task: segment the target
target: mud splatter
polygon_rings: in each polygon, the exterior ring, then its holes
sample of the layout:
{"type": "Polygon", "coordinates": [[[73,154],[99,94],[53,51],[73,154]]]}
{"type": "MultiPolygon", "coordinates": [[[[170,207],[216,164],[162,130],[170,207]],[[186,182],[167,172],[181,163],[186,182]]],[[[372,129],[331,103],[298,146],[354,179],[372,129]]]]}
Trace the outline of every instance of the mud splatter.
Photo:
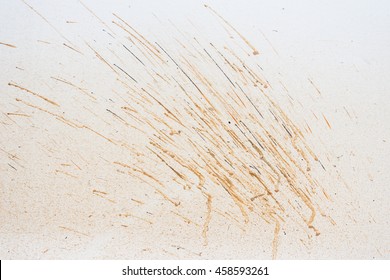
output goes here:
{"type": "MultiPolygon", "coordinates": [[[[331,202],[331,197],[312,174],[312,170],[326,172],[319,157],[306,140],[305,133],[313,133],[308,124],[302,126],[274,99],[272,86],[267,80],[255,55],[249,57],[243,52],[233,50],[228,46],[191,36],[175,39],[179,44],[172,46],[156,39],[149,39],[119,15],[113,14],[113,24],[109,26],[80,1],[84,8],[117,36],[111,37],[116,47],[97,42],[85,42],[85,46],[76,48],[59,31],[31,6],[22,1],[69,43],[62,45],[72,50],[74,55],[88,57],[95,63],[102,65],[102,75],[114,75],[116,82],[112,91],[117,98],[108,100],[102,95],[92,94],[92,90],[85,87],[82,80],[49,76],[49,80],[57,85],[63,85],[82,93],[90,107],[75,105],[81,111],[94,113],[92,124],[69,112],[65,112],[60,103],[10,81],[8,85],[16,91],[28,93],[34,97],[28,101],[16,97],[17,104],[39,115],[59,121],[69,129],[82,130],[92,138],[99,137],[109,147],[115,147],[122,152],[115,161],[105,160],[119,176],[128,176],[153,190],[161,199],[169,203],[172,213],[187,225],[199,228],[204,245],[208,246],[209,234],[215,214],[222,216],[228,222],[241,228],[254,221],[260,221],[273,228],[273,238],[269,242],[273,258],[277,258],[281,231],[295,226],[309,239],[319,235],[321,229],[316,226],[317,219],[334,220],[321,212],[321,204],[331,202]],[[204,201],[204,207],[196,210],[185,198],[190,195],[204,201]],[[126,137],[123,131],[132,131],[148,140],[140,143],[126,137]],[[35,104],[35,97],[42,99],[49,108],[35,104]],[[102,111],[95,110],[95,104],[104,105],[102,111]],[[229,213],[230,208],[239,213],[239,217],[229,213]],[[194,213],[190,218],[185,213],[189,209],[194,213]],[[116,126],[115,133],[111,132],[112,123],[116,126]],[[126,155],[127,161],[123,161],[122,155],[126,155]]],[[[204,5],[238,35],[251,49],[253,55],[259,54],[258,50],[226,20],[210,7],[204,5]]],[[[137,214],[124,212],[117,215],[123,228],[127,218],[135,218],[151,225],[155,222],[137,214]]],[[[77,164],[77,175],[61,169],[54,169],[54,173],[76,179],[82,176],[83,166],[77,164]]],[[[110,198],[108,192],[93,189],[91,193],[114,205],[119,202],[110,198]]],[[[128,203],[142,208],[148,202],[132,197],[128,203]]],[[[12,115],[33,118],[32,114],[8,113],[12,115]]],[[[61,226],[61,229],[87,235],[70,228],[61,226]]],[[[319,88],[309,79],[319,95],[319,88]]],[[[330,124],[323,114],[326,125],[331,128],[330,124]]],[[[280,80],[285,92],[290,93],[280,80]]]]}

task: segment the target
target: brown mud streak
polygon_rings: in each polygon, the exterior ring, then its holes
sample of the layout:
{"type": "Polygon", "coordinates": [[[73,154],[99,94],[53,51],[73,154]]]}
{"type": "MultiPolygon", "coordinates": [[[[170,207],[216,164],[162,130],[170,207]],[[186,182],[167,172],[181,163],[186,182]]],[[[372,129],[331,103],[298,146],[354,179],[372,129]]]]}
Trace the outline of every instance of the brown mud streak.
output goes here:
{"type": "Polygon", "coordinates": [[[9,82],[8,85],[14,87],[18,88],[37,97],[55,106],[59,107],[60,105],[53,101],[41,95],[30,90],[18,85],[11,82],[9,82]]]}
{"type": "Polygon", "coordinates": [[[0,42],[0,45],[2,45],[13,48],[16,48],[16,46],[11,44],[0,42]]]}

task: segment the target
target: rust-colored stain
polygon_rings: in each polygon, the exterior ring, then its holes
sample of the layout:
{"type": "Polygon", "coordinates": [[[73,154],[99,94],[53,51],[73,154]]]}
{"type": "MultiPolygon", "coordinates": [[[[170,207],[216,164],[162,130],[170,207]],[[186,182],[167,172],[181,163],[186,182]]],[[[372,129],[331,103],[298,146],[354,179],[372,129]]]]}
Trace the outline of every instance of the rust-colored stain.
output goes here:
{"type": "MultiPolygon", "coordinates": [[[[216,214],[228,222],[243,227],[257,218],[273,227],[273,239],[268,243],[272,248],[272,257],[276,259],[282,230],[291,224],[295,224],[310,239],[321,234],[321,228],[317,227],[317,220],[321,217],[335,223],[321,208],[320,204],[332,202],[331,196],[312,174],[313,169],[327,172],[316,152],[307,142],[305,134],[313,134],[312,130],[306,122],[302,127],[274,98],[272,88],[259,64],[260,52],[237,30],[225,19],[209,6],[205,5],[206,9],[216,16],[250,48],[252,54],[248,57],[244,52],[233,50],[228,46],[194,37],[183,39],[174,39],[179,43],[173,47],[158,41],[150,40],[119,15],[114,13],[110,27],[80,0],[81,5],[95,18],[109,30],[115,46],[106,46],[114,56],[108,56],[104,46],[91,42],[78,47],[70,41],[51,23],[30,5],[23,1],[27,6],[47,23],[67,42],[62,44],[76,55],[86,56],[103,66],[104,71],[117,79],[111,92],[119,98],[112,100],[104,99],[104,93],[97,94],[83,85],[83,81],[54,75],[48,78],[57,85],[76,90],[89,106],[84,107],[85,112],[94,113],[93,122],[86,122],[65,111],[61,103],[27,88],[23,81],[17,82],[9,81],[8,85],[15,91],[15,100],[27,111],[6,113],[10,117],[24,117],[31,119],[40,114],[57,120],[69,128],[87,133],[91,139],[99,138],[106,141],[107,148],[118,147],[129,160],[124,162],[123,157],[108,162],[119,176],[128,176],[153,189],[160,197],[171,205],[171,212],[186,225],[200,228],[204,246],[208,245],[210,227],[216,214]],[[149,140],[141,143],[132,142],[120,133],[112,133],[100,127],[114,125],[117,131],[130,131],[149,140]],[[181,201],[181,196],[189,195],[203,198],[204,208],[195,209],[181,201]],[[201,223],[187,216],[188,209],[203,216],[201,223]],[[221,209],[231,206],[239,211],[240,217],[221,209]],[[92,109],[95,103],[106,107],[100,111],[92,109]]],[[[55,175],[77,179],[83,176],[84,164],[68,161],[53,170],[55,175]]],[[[125,221],[134,218],[153,226],[153,215],[140,216],[126,211],[118,214],[122,227],[128,227],[125,221]]],[[[115,205],[119,202],[106,190],[94,189],[89,193],[115,205]]],[[[134,197],[127,203],[142,207],[146,202],[142,198],[134,197]]],[[[86,236],[91,235],[65,226],[59,226],[63,230],[86,236]]],[[[320,96],[319,88],[309,79],[310,83],[320,96]]],[[[331,128],[329,121],[322,115],[327,127],[331,128]]],[[[291,94],[285,85],[280,81],[285,91],[291,94]]],[[[37,40],[48,45],[46,41],[37,40]]],[[[10,47],[16,46],[0,43],[10,47]]]]}

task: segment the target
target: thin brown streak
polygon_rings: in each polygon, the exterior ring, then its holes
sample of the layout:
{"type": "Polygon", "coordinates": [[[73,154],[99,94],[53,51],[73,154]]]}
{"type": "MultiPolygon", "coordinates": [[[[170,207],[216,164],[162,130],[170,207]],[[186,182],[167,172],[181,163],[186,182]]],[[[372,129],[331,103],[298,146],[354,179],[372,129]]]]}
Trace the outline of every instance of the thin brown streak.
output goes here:
{"type": "Polygon", "coordinates": [[[95,97],[87,91],[84,89],[62,78],[50,77],[53,79],[58,81],[69,85],[79,90],[86,95],[91,98],[95,100],[96,100],[96,97],[95,97]]]}
{"type": "Polygon", "coordinates": [[[119,162],[113,162],[113,164],[116,164],[129,169],[135,172],[136,172],[140,173],[156,182],[157,183],[161,186],[163,186],[161,182],[153,176],[150,174],[142,170],[135,168],[123,163],[119,162]]]}
{"type": "Polygon", "coordinates": [[[59,226],[59,228],[69,231],[85,236],[89,236],[88,234],[72,229],[67,227],[61,226],[59,226]]]}
{"type": "Polygon", "coordinates": [[[92,192],[94,193],[98,193],[103,195],[107,195],[108,193],[94,189],[92,192]]]}
{"type": "Polygon", "coordinates": [[[204,246],[207,246],[208,244],[207,233],[209,229],[209,225],[211,220],[212,202],[212,197],[210,194],[206,194],[207,198],[207,203],[206,201],[207,208],[207,212],[204,224],[203,223],[203,228],[202,235],[204,239],[204,246]]]}
{"type": "Polygon", "coordinates": [[[153,96],[148,92],[144,89],[142,88],[143,91],[147,94],[153,99],[168,112],[178,123],[184,126],[184,125],[171,111],[156,98],[153,96]]]}
{"type": "Polygon", "coordinates": [[[145,204],[145,203],[139,200],[132,198],[131,199],[131,200],[141,205],[145,204]]]}
{"type": "Polygon", "coordinates": [[[181,214],[174,211],[171,211],[171,213],[172,213],[183,219],[187,224],[191,224],[191,223],[197,226],[201,226],[190,219],[182,215],[181,214]]]}
{"type": "Polygon", "coordinates": [[[152,44],[141,34],[131,26],[125,21],[117,15],[114,12],[113,15],[124,23],[140,37],[152,48],[153,48],[155,52],[159,54],[161,52],[152,44]]]}
{"type": "Polygon", "coordinates": [[[119,214],[120,217],[131,217],[141,220],[150,224],[152,224],[154,223],[146,219],[132,214],[127,213],[125,214],[119,214]]]}
{"type": "Polygon", "coordinates": [[[52,44],[49,42],[41,40],[37,40],[37,42],[38,42],[46,44],[52,44]]]}
{"type": "Polygon", "coordinates": [[[323,113],[322,115],[329,129],[331,129],[331,126],[328,120],[327,119],[323,113]]]}
{"type": "Polygon", "coordinates": [[[243,232],[247,231],[245,229],[237,218],[232,216],[230,213],[226,212],[224,212],[224,213],[217,209],[214,209],[213,211],[218,214],[222,216],[222,217],[235,223],[236,226],[243,232]]]}
{"type": "Polygon", "coordinates": [[[76,163],[71,160],[71,161],[77,168],[77,169],[81,170],[81,169],[76,163]]]}
{"type": "Polygon", "coordinates": [[[8,47],[14,48],[18,48],[16,46],[11,44],[0,42],[0,45],[4,45],[8,47]]]}
{"type": "Polygon", "coordinates": [[[20,113],[7,113],[7,115],[12,116],[18,116],[27,117],[31,117],[31,115],[24,114],[20,113]]]}
{"type": "Polygon", "coordinates": [[[117,202],[113,200],[108,198],[101,194],[97,192],[93,192],[93,195],[95,195],[104,199],[110,202],[115,204],[117,202]]]}
{"type": "MultiPolygon", "coordinates": [[[[159,52],[155,47],[150,45],[150,43],[146,43],[139,38],[123,26],[118,23],[114,21],[112,21],[113,23],[125,31],[133,38],[141,44],[149,53],[153,54],[153,56],[159,59],[161,63],[165,63],[165,62],[161,57],[160,53],[159,52]]],[[[129,39],[132,41],[130,38],[129,39]]],[[[134,41],[133,42],[134,44],[134,41]]]]}
{"type": "Polygon", "coordinates": [[[349,117],[351,120],[352,118],[352,116],[351,115],[348,111],[344,105],[343,107],[345,111],[349,117]]]}
{"type": "Polygon", "coordinates": [[[62,116],[51,112],[38,106],[31,104],[20,99],[16,98],[16,101],[24,103],[26,105],[39,110],[43,112],[47,113],[55,117],[59,120],[63,122],[72,127],[82,129],[86,129],[94,133],[108,141],[116,145],[118,144],[114,141],[114,140],[107,137],[98,132],[87,126],[82,124],[78,124],[72,121],[66,119],[62,116]]]}
{"type": "Polygon", "coordinates": [[[49,103],[58,107],[60,107],[60,105],[53,101],[37,93],[33,92],[32,91],[27,89],[23,87],[18,85],[11,82],[9,82],[8,85],[11,86],[18,88],[31,94],[49,103]]]}
{"type": "Polygon", "coordinates": [[[214,9],[207,5],[204,5],[205,7],[209,9],[224,22],[233,30],[234,30],[234,32],[238,34],[243,41],[252,49],[253,53],[253,55],[258,55],[259,53],[257,49],[239,32],[226,20],[214,10],[214,9]]]}
{"type": "Polygon", "coordinates": [[[94,51],[94,52],[96,56],[97,57],[112,70],[117,74],[119,73],[103,58],[95,49],[94,49],[87,43],[86,43],[89,48],[94,51]]]}
{"type": "Polygon", "coordinates": [[[280,229],[280,223],[276,218],[275,221],[274,238],[272,242],[272,258],[275,259],[276,259],[277,255],[278,242],[280,229]]]}
{"type": "Polygon", "coordinates": [[[79,0],[80,4],[92,15],[97,19],[105,26],[115,35],[115,33],[103,20],[99,17],[90,9],[80,0],[79,0]]]}
{"type": "Polygon", "coordinates": [[[263,31],[260,30],[260,31],[265,39],[271,47],[272,49],[275,53],[275,54],[279,56],[278,52],[276,50],[270,41],[266,36],[263,31]]]}
{"type": "Polygon", "coordinates": [[[179,178],[183,179],[185,178],[184,175],[175,170],[172,166],[167,163],[166,160],[164,160],[161,156],[156,153],[157,152],[152,151],[159,159],[173,171],[179,178]]]}
{"type": "Polygon", "coordinates": [[[76,49],[72,47],[65,43],[63,43],[63,45],[76,52],[80,54],[84,54],[83,53],[76,49]]]}
{"type": "Polygon", "coordinates": [[[64,174],[73,178],[78,178],[78,177],[67,172],[59,170],[55,170],[55,173],[60,173],[64,174]]]}
{"type": "Polygon", "coordinates": [[[49,24],[50,27],[65,40],[70,44],[72,44],[71,41],[68,40],[55,26],[50,23],[47,19],[31,6],[28,4],[23,0],[20,0],[26,5],[40,17],[48,24],[49,24]]]}
{"type": "Polygon", "coordinates": [[[319,95],[321,95],[321,93],[319,89],[309,77],[308,80],[316,90],[319,95]]]}

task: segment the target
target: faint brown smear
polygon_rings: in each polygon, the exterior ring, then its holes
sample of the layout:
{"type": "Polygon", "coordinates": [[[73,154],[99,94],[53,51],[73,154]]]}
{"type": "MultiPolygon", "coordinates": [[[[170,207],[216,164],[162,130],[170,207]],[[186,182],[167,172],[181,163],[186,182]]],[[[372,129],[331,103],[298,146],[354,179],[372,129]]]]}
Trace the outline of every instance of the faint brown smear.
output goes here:
{"type": "Polygon", "coordinates": [[[276,220],[274,234],[274,238],[272,242],[272,258],[275,259],[276,259],[277,255],[278,242],[280,229],[280,222],[276,220]]]}
{"type": "Polygon", "coordinates": [[[209,6],[205,4],[204,6],[209,9],[217,16],[226,24],[236,33],[240,36],[240,37],[252,50],[253,55],[258,55],[259,53],[257,49],[239,32],[226,20],[220,15],[212,8],[209,6]]]}
{"type": "Polygon", "coordinates": [[[207,236],[207,232],[209,228],[210,220],[211,222],[212,201],[212,196],[208,194],[207,195],[207,212],[206,217],[203,228],[203,233],[202,233],[204,240],[204,245],[206,246],[208,243],[207,236]]]}

